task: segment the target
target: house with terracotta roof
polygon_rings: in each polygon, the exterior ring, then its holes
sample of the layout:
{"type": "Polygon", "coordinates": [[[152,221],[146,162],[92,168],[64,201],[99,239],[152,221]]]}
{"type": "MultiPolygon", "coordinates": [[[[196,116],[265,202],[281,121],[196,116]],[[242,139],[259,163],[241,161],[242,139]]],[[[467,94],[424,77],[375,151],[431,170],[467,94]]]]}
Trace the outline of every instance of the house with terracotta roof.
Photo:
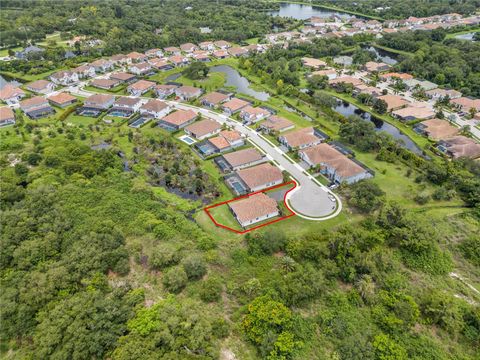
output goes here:
{"type": "Polygon", "coordinates": [[[259,152],[256,148],[248,148],[228,153],[221,156],[216,157],[214,161],[220,169],[224,172],[236,171],[245,168],[257,165],[264,162],[268,161],[267,157],[263,154],[259,152]]]}
{"type": "Polygon", "coordinates": [[[222,59],[228,58],[231,55],[225,50],[217,50],[212,53],[212,54],[215,58],[222,59]]]}
{"type": "Polygon", "coordinates": [[[94,94],[87,98],[84,102],[84,107],[86,108],[90,108],[102,111],[107,109],[111,107],[114,103],[116,98],[112,95],[106,94],[94,94]]]}
{"type": "Polygon", "coordinates": [[[96,73],[96,71],[95,67],[90,64],[85,64],[77,67],[72,70],[73,72],[77,73],[79,79],[84,79],[94,77],[96,73]]]}
{"type": "Polygon", "coordinates": [[[428,137],[433,140],[437,141],[443,139],[449,138],[458,134],[459,130],[460,129],[450,124],[448,121],[434,118],[429,120],[423,121],[415,125],[414,129],[416,132],[428,137]]]}
{"type": "Polygon", "coordinates": [[[79,81],[79,78],[77,73],[73,71],[60,71],[50,75],[50,80],[54,83],[58,85],[62,85],[67,86],[75,83],[79,81]]]}
{"type": "Polygon", "coordinates": [[[263,193],[259,193],[233,202],[227,203],[229,207],[239,224],[244,228],[259,222],[278,216],[280,212],[276,201],[272,198],[263,193]]]}
{"type": "Polygon", "coordinates": [[[248,50],[244,48],[240,47],[232,47],[227,50],[230,55],[234,57],[239,57],[248,55],[248,50]]]}
{"type": "Polygon", "coordinates": [[[140,96],[153,89],[156,85],[156,83],[151,81],[144,80],[140,80],[132,84],[127,87],[127,92],[133,96],[140,96]]]}
{"type": "Polygon", "coordinates": [[[326,66],[327,66],[327,63],[324,61],[318,59],[306,57],[304,57],[301,59],[303,66],[307,67],[311,69],[317,70],[326,66]]]}
{"type": "Polygon", "coordinates": [[[0,127],[11,125],[15,124],[15,115],[13,111],[10,107],[6,106],[2,106],[4,107],[0,107],[0,127]]]}
{"type": "Polygon", "coordinates": [[[330,80],[337,78],[337,71],[334,69],[326,69],[322,70],[318,70],[311,73],[310,76],[319,76],[326,77],[330,80]]]}
{"type": "Polygon", "coordinates": [[[281,171],[278,167],[274,166],[269,163],[265,163],[251,167],[246,168],[236,171],[236,176],[245,186],[248,192],[254,192],[259,191],[272,186],[278,185],[283,183],[283,175],[281,171]]]}
{"type": "Polygon", "coordinates": [[[20,102],[20,108],[26,115],[32,119],[38,119],[49,115],[55,113],[55,111],[44,97],[36,96],[31,98],[24,100],[20,102]]]}
{"type": "Polygon", "coordinates": [[[29,91],[41,94],[47,94],[51,92],[55,89],[55,85],[51,82],[43,79],[41,79],[28,84],[24,87],[29,91]]]}
{"type": "Polygon", "coordinates": [[[464,136],[458,135],[460,136],[455,136],[448,139],[442,140],[438,143],[437,148],[451,157],[456,159],[458,158],[465,157],[475,159],[480,157],[480,145],[472,139],[464,136]]]}
{"type": "Polygon", "coordinates": [[[112,110],[117,110],[124,111],[131,114],[138,111],[139,110],[141,105],[142,105],[142,101],[140,98],[134,97],[126,97],[122,96],[122,97],[117,98],[113,105],[112,110]]]}
{"type": "Polygon", "coordinates": [[[336,87],[341,84],[350,84],[353,86],[363,84],[363,82],[361,79],[350,76],[340,76],[342,77],[337,77],[328,81],[329,85],[335,88],[336,87]]]}
{"type": "Polygon", "coordinates": [[[387,64],[382,62],[377,62],[369,61],[363,66],[364,70],[371,73],[372,72],[378,72],[387,71],[389,68],[390,70],[390,65],[387,64]]]}
{"type": "Polygon", "coordinates": [[[113,73],[110,75],[110,79],[116,81],[117,81],[120,83],[130,83],[136,80],[136,76],[132,74],[124,72],[116,72],[118,73],[113,73]]]}
{"type": "Polygon", "coordinates": [[[4,86],[4,87],[0,89],[0,99],[4,102],[9,105],[13,104],[17,104],[19,101],[25,97],[25,92],[21,89],[11,84],[8,84],[4,86]]]}
{"type": "Polygon", "coordinates": [[[181,54],[181,50],[177,47],[175,47],[171,46],[173,47],[168,47],[164,48],[165,53],[172,55],[179,55],[181,54]]]}
{"type": "Polygon", "coordinates": [[[163,53],[161,49],[155,48],[154,49],[150,49],[146,51],[145,50],[145,55],[150,58],[157,57],[162,57],[163,55],[163,53]]]}
{"type": "Polygon", "coordinates": [[[90,64],[90,65],[94,67],[96,72],[99,73],[97,72],[103,73],[108,71],[113,70],[114,64],[111,60],[103,59],[99,59],[94,61],[90,64]]]}
{"type": "Polygon", "coordinates": [[[192,110],[183,110],[179,109],[165,116],[159,120],[158,124],[162,127],[166,128],[167,130],[174,131],[181,129],[185,127],[194,122],[198,118],[198,114],[192,110]]]}
{"type": "Polygon", "coordinates": [[[201,88],[197,88],[192,86],[187,86],[186,85],[175,88],[175,95],[181,99],[184,100],[188,101],[196,98],[200,96],[201,96],[203,90],[201,88]]]}
{"type": "Polygon", "coordinates": [[[104,89],[108,90],[113,88],[119,84],[121,83],[117,80],[112,79],[94,78],[90,83],[90,85],[97,88],[104,89]]]}
{"type": "Polygon", "coordinates": [[[131,64],[132,60],[131,58],[126,55],[122,54],[111,55],[110,59],[114,64],[115,65],[120,65],[131,64]]]}
{"type": "Polygon", "coordinates": [[[132,64],[129,68],[128,67],[129,72],[139,76],[145,76],[154,73],[152,66],[147,62],[140,62],[132,64]]]}
{"type": "Polygon", "coordinates": [[[211,41],[204,41],[199,43],[199,48],[203,50],[210,51],[211,51],[215,50],[215,46],[213,42],[211,41]]]}
{"type": "Polygon", "coordinates": [[[387,111],[391,112],[392,111],[400,109],[410,104],[410,102],[401,96],[397,95],[390,94],[386,94],[386,95],[379,96],[378,99],[381,100],[385,101],[387,105],[387,111]]]}
{"type": "Polygon", "coordinates": [[[453,99],[449,102],[462,112],[465,113],[469,113],[472,108],[476,110],[476,112],[480,112],[480,99],[476,99],[468,97],[462,97],[454,99],[453,99]]]}
{"type": "Polygon", "coordinates": [[[349,158],[329,144],[323,143],[299,151],[299,155],[302,160],[311,167],[319,167],[322,174],[326,176],[329,180],[340,184],[343,183],[351,184],[358,181],[372,177],[371,173],[357,162],[349,158]]]}
{"type": "Polygon", "coordinates": [[[208,53],[204,52],[202,53],[194,54],[193,57],[196,61],[204,62],[208,62],[210,61],[210,57],[208,53]]]}
{"type": "Polygon", "coordinates": [[[195,44],[191,43],[186,43],[181,45],[180,46],[180,50],[184,52],[191,53],[198,49],[198,48],[195,44]]]}
{"type": "Polygon", "coordinates": [[[244,124],[252,124],[257,122],[271,115],[271,113],[267,110],[263,108],[259,107],[258,107],[247,106],[242,109],[241,110],[239,116],[243,121],[244,124]]]}
{"type": "Polygon", "coordinates": [[[435,111],[425,106],[420,106],[412,105],[414,106],[409,106],[392,112],[392,115],[398,118],[403,121],[422,120],[426,120],[431,119],[435,117],[435,111]]]}
{"type": "Polygon", "coordinates": [[[225,113],[229,115],[232,115],[244,108],[250,105],[250,103],[244,100],[240,99],[234,97],[230,100],[224,103],[223,102],[222,108],[225,113]]]}
{"type": "Polygon", "coordinates": [[[169,63],[170,62],[176,67],[186,66],[189,62],[188,58],[184,56],[180,55],[173,55],[168,58],[169,63]]]}
{"type": "Polygon", "coordinates": [[[201,104],[210,108],[214,108],[218,106],[222,103],[230,99],[231,99],[231,95],[218,92],[210,92],[202,97],[200,100],[201,104]]]}
{"type": "Polygon", "coordinates": [[[195,144],[195,148],[196,147],[202,156],[208,156],[217,153],[221,153],[229,151],[233,149],[245,145],[245,140],[242,134],[235,130],[223,130],[216,136],[208,139],[202,142],[195,144]]]}
{"type": "Polygon", "coordinates": [[[169,84],[162,84],[154,86],[154,89],[156,96],[162,99],[164,99],[174,94],[175,90],[178,86],[177,85],[169,84]]]}
{"type": "Polygon", "coordinates": [[[279,116],[273,115],[272,115],[261,124],[260,127],[269,133],[280,133],[294,128],[294,123],[287,119],[279,116]]]}
{"type": "Polygon", "coordinates": [[[147,55],[137,52],[132,52],[128,54],[127,55],[127,56],[130,60],[133,63],[137,63],[147,61],[148,58],[147,55]]]}
{"type": "Polygon", "coordinates": [[[51,105],[59,107],[64,108],[73,104],[77,102],[78,101],[76,97],[71,95],[71,94],[65,92],[61,92],[59,93],[48,97],[48,101],[49,101],[51,105]]]}
{"type": "Polygon", "coordinates": [[[217,40],[219,41],[215,41],[214,44],[217,48],[224,50],[225,50],[231,47],[232,46],[229,42],[222,40],[217,40]]]}
{"type": "Polygon", "coordinates": [[[148,100],[145,104],[141,106],[139,110],[142,115],[151,116],[155,118],[161,118],[165,116],[171,111],[171,107],[169,105],[162,101],[157,99],[150,99],[152,100],[148,100]]]}
{"type": "Polygon", "coordinates": [[[156,58],[152,59],[149,59],[148,63],[155,69],[158,70],[163,70],[161,71],[169,70],[173,68],[173,66],[165,60],[156,58]]]}
{"type": "Polygon", "coordinates": [[[216,121],[211,119],[202,119],[204,120],[197,121],[185,127],[184,131],[188,134],[194,137],[195,139],[200,140],[210,137],[219,133],[222,129],[222,125],[216,121]]]}
{"type": "Polygon", "coordinates": [[[302,149],[319,144],[328,137],[324,136],[317,130],[312,127],[308,127],[287,133],[283,135],[279,136],[278,140],[290,150],[302,149]]]}
{"type": "Polygon", "coordinates": [[[359,84],[361,85],[354,86],[353,93],[354,95],[365,94],[371,95],[373,97],[377,97],[382,95],[383,91],[382,89],[364,84],[359,84]]]}
{"type": "Polygon", "coordinates": [[[389,72],[390,73],[385,73],[380,75],[380,79],[383,80],[391,81],[396,79],[405,80],[413,79],[413,76],[409,74],[405,73],[389,72]]]}

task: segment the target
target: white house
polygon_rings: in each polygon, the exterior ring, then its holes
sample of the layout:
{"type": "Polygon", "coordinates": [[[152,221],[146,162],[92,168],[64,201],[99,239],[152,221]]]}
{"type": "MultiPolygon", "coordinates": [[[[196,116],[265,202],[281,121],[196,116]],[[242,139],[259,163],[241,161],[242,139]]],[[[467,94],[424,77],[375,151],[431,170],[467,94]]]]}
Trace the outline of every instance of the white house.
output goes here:
{"type": "Polygon", "coordinates": [[[1,90],[0,88],[0,99],[9,105],[13,104],[17,104],[21,99],[25,97],[25,92],[21,89],[17,87],[10,84],[6,84],[1,90]]]}
{"type": "Polygon", "coordinates": [[[161,118],[165,116],[171,111],[171,107],[164,102],[160,100],[156,99],[151,99],[140,107],[140,113],[143,115],[151,116],[157,118],[161,118]]]}
{"type": "Polygon", "coordinates": [[[52,82],[58,85],[62,85],[67,86],[78,82],[79,78],[77,73],[72,71],[60,71],[51,75],[50,78],[52,82]]]}

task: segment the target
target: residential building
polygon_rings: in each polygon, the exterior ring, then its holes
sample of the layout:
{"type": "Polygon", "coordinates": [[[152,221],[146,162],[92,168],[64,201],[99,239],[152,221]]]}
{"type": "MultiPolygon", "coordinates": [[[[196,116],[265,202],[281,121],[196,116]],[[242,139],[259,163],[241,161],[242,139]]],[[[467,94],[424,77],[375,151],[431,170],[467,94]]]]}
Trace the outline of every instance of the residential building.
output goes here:
{"type": "Polygon", "coordinates": [[[198,114],[192,110],[183,110],[179,109],[165,116],[158,121],[160,126],[172,131],[178,130],[185,127],[194,122],[198,118],[198,114]]]}
{"type": "Polygon", "coordinates": [[[51,92],[55,89],[55,85],[51,82],[46,80],[41,79],[33,82],[26,85],[26,89],[32,92],[43,94],[46,94],[51,92]]]}
{"type": "Polygon", "coordinates": [[[212,53],[212,54],[215,58],[222,59],[228,58],[231,55],[225,50],[217,50],[212,53]]]}
{"type": "Polygon", "coordinates": [[[15,57],[22,60],[27,59],[31,56],[35,54],[42,54],[45,50],[36,46],[32,45],[31,45],[27,47],[22,51],[18,51],[15,53],[15,57]]]}
{"type": "Polygon", "coordinates": [[[128,56],[123,54],[118,54],[110,57],[110,61],[111,61],[116,65],[123,65],[130,64],[132,63],[132,59],[128,56]]]}
{"type": "Polygon", "coordinates": [[[462,97],[462,93],[456,90],[452,89],[447,89],[438,88],[426,91],[426,95],[431,98],[435,100],[437,100],[448,97],[450,100],[455,99],[462,97]]]}
{"type": "Polygon", "coordinates": [[[366,63],[365,62],[364,69],[368,72],[379,72],[386,71],[390,69],[390,65],[387,64],[382,62],[376,62],[370,61],[366,63]]]}
{"type": "Polygon", "coordinates": [[[426,120],[431,119],[435,117],[435,112],[431,109],[425,106],[418,106],[410,106],[391,112],[394,116],[404,121],[419,120],[426,120]]]}
{"type": "Polygon", "coordinates": [[[112,61],[104,59],[99,59],[97,60],[92,62],[90,65],[94,67],[96,72],[99,73],[97,72],[103,73],[108,71],[113,70],[114,64],[112,61]]]}
{"type": "Polygon", "coordinates": [[[154,82],[145,80],[140,80],[128,86],[127,91],[127,92],[133,96],[140,96],[153,89],[156,85],[154,82]]]}
{"type": "Polygon", "coordinates": [[[149,58],[158,57],[162,57],[163,55],[163,53],[161,49],[155,48],[156,49],[152,49],[145,51],[145,55],[149,58]]]}
{"type": "Polygon", "coordinates": [[[397,95],[389,94],[381,96],[380,95],[377,99],[385,101],[387,105],[387,111],[391,112],[405,107],[406,106],[410,104],[410,102],[401,96],[397,95]]]}
{"type": "Polygon", "coordinates": [[[272,115],[262,123],[260,127],[266,130],[267,132],[272,133],[280,133],[294,128],[294,123],[287,119],[274,115],[272,115]]]}
{"type": "Polygon", "coordinates": [[[60,71],[50,75],[50,80],[54,83],[58,85],[60,85],[67,86],[75,83],[79,81],[79,78],[77,73],[72,71],[60,71]]]}
{"type": "Polygon", "coordinates": [[[412,90],[418,87],[426,91],[432,90],[438,87],[438,85],[432,82],[423,80],[411,79],[409,79],[404,81],[404,82],[410,90],[412,90]]]}
{"type": "Polygon", "coordinates": [[[105,110],[109,108],[113,105],[115,101],[115,97],[113,95],[105,94],[94,94],[87,98],[84,102],[84,107],[89,108],[91,108],[99,110],[105,110]]]}
{"type": "Polygon", "coordinates": [[[473,139],[463,136],[459,135],[460,136],[455,136],[445,140],[441,140],[438,145],[438,149],[444,152],[448,155],[456,159],[458,158],[465,157],[475,159],[480,157],[480,144],[476,143],[473,139]]]}
{"type": "Polygon", "coordinates": [[[212,51],[215,50],[215,46],[213,42],[211,41],[200,42],[199,45],[200,49],[208,51],[212,51]]]}
{"type": "Polygon", "coordinates": [[[181,45],[180,46],[180,50],[184,52],[191,53],[196,50],[198,49],[196,45],[192,43],[186,43],[181,45]]]}
{"type": "Polygon", "coordinates": [[[21,89],[11,84],[7,84],[2,88],[0,90],[0,99],[4,102],[9,105],[16,104],[22,99],[25,97],[25,92],[21,89]]]}
{"type": "Polygon", "coordinates": [[[254,192],[283,183],[283,175],[281,171],[278,167],[274,166],[269,163],[263,163],[255,166],[239,170],[235,173],[239,180],[240,179],[245,186],[248,192],[254,192]]]}
{"type": "Polygon", "coordinates": [[[315,71],[311,73],[311,76],[324,76],[328,78],[328,80],[332,80],[338,77],[337,72],[335,69],[324,69],[326,70],[321,70],[315,71]]]}
{"type": "Polygon", "coordinates": [[[129,97],[121,96],[123,97],[118,97],[114,103],[112,109],[114,110],[118,110],[125,111],[131,113],[137,112],[142,104],[142,100],[140,98],[134,97],[129,97]]]}
{"type": "Polygon", "coordinates": [[[404,80],[402,81],[413,79],[413,76],[409,74],[405,73],[389,72],[390,73],[385,73],[380,75],[380,79],[383,80],[387,80],[389,81],[397,79],[404,80]]]}
{"type": "Polygon", "coordinates": [[[165,48],[164,49],[165,53],[172,55],[179,55],[181,54],[181,50],[179,48],[175,47],[167,47],[165,48]]]}
{"type": "Polygon", "coordinates": [[[254,224],[277,216],[280,214],[277,203],[274,199],[263,193],[259,193],[227,204],[240,225],[244,228],[254,224]]]}
{"type": "Polygon", "coordinates": [[[108,79],[98,78],[94,78],[90,83],[90,85],[97,88],[106,89],[106,90],[111,89],[118,85],[120,83],[118,80],[108,79]]]}
{"type": "Polygon", "coordinates": [[[454,99],[453,99],[449,102],[464,113],[468,113],[472,110],[470,109],[475,109],[477,113],[478,112],[480,111],[480,99],[475,99],[467,97],[462,97],[454,99]]]}
{"type": "Polygon", "coordinates": [[[300,158],[307,164],[312,167],[320,167],[320,173],[324,174],[330,181],[338,183],[344,183],[351,184],[360,180],[373,177],[371,173],[357,162],[349,158],[333,147],[329,144],[323,143],[308,148],[303,150],[299,151],[300,158]]]}
{"type": "Polygon", "coordinates": [[[176,85],[162,84],[161,85],[157,85],[154,87],[157,97],[164,99],[174,94],[175,93],[175,89],[179,86],[176,85]]]}
{"type": "Polygon", "coordinates": [[[245,168],[257,165],[264,162],[268,161],[267,157],[263,154],[259,152],[256,148],[248,148],[229,153],[215,158],[216,163],[224,172],[229,171],[236,171],[245,168]]]}
{"type": "Polygon", "coordinates": [[[171,111],[171,107],[169,105],[162,101],[157,99],[150,99],[152,100],[148,100],[145,104],[140,107],[140,113],[143,115],[151,116],[159,119],[165,116],[171,111]]]}
{"type": "Polygon", "coordinates": [[[243,108],[250,105],[250,103],[244,100],[236,98],[232,98],[232,99],[224,103],[223,102],[222,108],[225,113],[229,115],[233,115],[235,113],[239,111],[243,108]]]}
{"type": "Polygon", "coordinates": [[[204,142],[207,144],[207,150],[203,150],[202,148],[197,146],[203,155],[207,156],[216,153],[222,153],[244,145],[246,141],[240,132],[233,130],[222,130],[218,136],[210,138],[204,142]]]}
{"type": "Polygon", "coordinates": [[[151,59],[148,61],[149,63],[152,67],[153,68],[157,70],[163,70],[161,71],[169,70],[173,68],[173,65],[162,59],[154,58],[155,59],[151,59]]]}
{"type": "Polygon", "coordinates": [[[240,47],[232,47],[228,49],[228,52],[231,56],[238,57],[244,56],[248,54],[248,50],[244,48],[240,47]]]}
{"type": "Polygon", "coordinates": [[[231,47],[231,44],[229,42],[222,40],[218,40],[220,41],[215,41],[214,44],[216,47],[220,49],[225,50],[231,47]]]}
{"type": "Polygon", "coordinates": [[[179,67],[186,66],[189,62],[188,58],[184,56],[180,55],[173,55],[168,58],[168,62],[169,60],[175,67],[179,67]]]}
{"type": "Polygon", "coordinates": [[[73,104],[77,102],[78,101],[76,97],[71,95],[71,94],[64,92],[62,92],[48,97],[48,101],[49,101],[51,105],[59,107],[64,108],[73,104]]]}
{"type": "Polygon", "coordinates": [[[31,98],[24,100],[20,102],[20,108],[26,115],[32,119],[38,119],[49,115],[56,112],[49,104],[47,100],[44,97],[36,96],[31,98]]]}
{"type": "Polygon", "coordinates": [[[203,89],[190,86],[180,86],[175,89],[175,95],[181,99],[184,100],[188,101],[194,99],[198,97],[202,94],[202,90],[203,89]]]}
{"type": "Polygon", "coordinates": [[[118,73],[113,73],[110,75],[110,79],[116,81],[117,81],[120,83],[131,83],[136,80],[136,76],[132,74],[124,72],[116,72],[118,73]]]}
{"type": "Polygon", "coordinates": [[[96,71],[95,67],[89,64],[85,64],[77,67],[72,70],[73,72],[77,73],[78,78],[80,79],[84,79],[93,77],[96,75],[96,71]]]}
{"type": "Polygon", "coordinates": [[[202,105],[212,108],[214,108],[218,106],[222,103],[230,99],[232,95],[218,92],[212,92],[203,96],[200,100],[202,105]]]}
{"type": "Polygon", "coordinates": [[[4,107],[0,107],[0,127],[11,125],[15,124],[15,115],[13,111],[10,107],[6,106],[2,106],[4,107]]]}
{"type": "Polygon", "coordinates": [[[340,76],[342,77],[337,77],[328,81],[329,85],[333,87],[335,87],[339,85],[340,84],[351,84],[352,86],[356,86],[364,83],[361,79],[350,76],[340,76]]]}
{"type": "Polygon", "coordinates": [[[152,66],[147,62],[142,62],[140,63],[136,63],[129,66],[128,70],[132,73],[139,76],[145,76],[153,73],[154,72],[152,66]]]}
{"type": "Polygon", "coordinates": [[[322,135],[320,132],[312,127],[308,127],[287,133],[283,135],[279,136],[278,140],[290,150],[302,149],[319,144],[327,137],[322,135]]]}
{"type": "Polygon", "coordinates": [[[132,52],[128,54],[127,55],[127,56],[130,60],[131,63],[138,63],[147,61],[148,58],[147,55],[137,52],[132,52]]]}
{"type": "Polygon", "coordinates": [[[317,70],[326,66],[327,66],[327,63],[324,61],[318,59],[306,57],[303,57],[301,60],[304,66],[314,70],[317,70]]]}
{"type": "Polygon", "coordinates": [[[450,124],[448,121],[434,118],[434,119],[427,120],[419,123],[415,125],[414,130],[419,133],[423,134],[431,139],[436,141],[449,138],[458,134],[459,130],[460,129],[450,124]]]}
{"type": "Polygon", "coordinates": [[[216,121],[211,119],[202,119],[204,120],[197,121],[186,127],[184,131],[198,140],[201,140],[212,136],[219,133],[222,129],[222,125],[216,121]]]}
{"type": "Polygon", "coordinates": [[[271,113],[267,110],[263,108],[259,107],[245,106],[240,112],[239,116],[243,121],[246,124],[252,124],[257,122],[271,115],[271,113]]]}

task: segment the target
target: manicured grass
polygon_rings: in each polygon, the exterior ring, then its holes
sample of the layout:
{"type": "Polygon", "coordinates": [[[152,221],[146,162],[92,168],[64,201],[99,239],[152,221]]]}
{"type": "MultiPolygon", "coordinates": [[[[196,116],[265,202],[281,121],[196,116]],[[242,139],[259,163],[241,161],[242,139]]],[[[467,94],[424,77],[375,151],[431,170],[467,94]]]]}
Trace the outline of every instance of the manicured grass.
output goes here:
{"type": "Polygon", "coordinates": [[[223,225],[239,231],[243,230],[235,218],[230,210],[229,206],[227,204],[223,204],[214,208],[209,209],[210,214],[212,215],[216,222],[223,225]]]}
{"type": "Polygon", "coordinates": [[[0,57],[4,57],[8,56],[8,52],[10,49],[15,52],[20,51],[24,48],[21,47],[15,47],[11,48],[5,48],[0,50],[0,57]]]}
{"type": "Polygon", "coordinates": [[[125,94],[125,90],[127,86],[123,85],[120,85],[115,87],[111,89],[103,89],[95,87],[89,85],[84,87],[85,90],[88,91],[92,92],[109,94],[116,95],[123,95],[125,94]]]}
{"type": "Polygon", "coordinates": [[[216,72],[210,72],[205,79],[194,80],[186,78],[184,75],[174,81],[186,85],[204,88],[207,92],[216,90],[224,86],[226,76],[224,73],[216,72]]]}
{"type": "Polygon", "coordinates": [[[82,116],[75,114],[77,113],[72,113],[65,119],[65,123],[71,123],[75,125],[86,125],[95,124],[98,120],[98,118],[95,118],[86,116],[82,116]]]}
{"type": "Polygon", "coordinates": [[[476,32],[480,31],[480,27],[475,27],[461,31],[447,34],[446,37],[447,39],[454,38],[459,35],[467,34],[469,33],[476,32]]]}

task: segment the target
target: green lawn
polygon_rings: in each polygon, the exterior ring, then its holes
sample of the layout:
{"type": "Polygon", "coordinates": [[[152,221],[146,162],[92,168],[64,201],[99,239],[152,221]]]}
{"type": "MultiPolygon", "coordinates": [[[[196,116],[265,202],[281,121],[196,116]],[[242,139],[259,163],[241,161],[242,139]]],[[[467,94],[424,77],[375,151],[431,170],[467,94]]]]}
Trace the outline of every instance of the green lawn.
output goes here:
{"type": "Polygon", "coordinates": [[[98,120],[98,118],[77,115],[75,112],[71,114],[65,119],[65,123],[70,123],[76,125],[84,125],[89,126],[87,125],[95,124],[98,120]]]}
{"type": "MultiPolygon", "coordinates": [[[[229,206],[226,204],[224,204],[208,210],[210,213],[212,215],[216,222],[223,225],[239,231],[243,230],[235,218],[230,210],[229,206]]],[[[209,222],[212,220],[208,218],[209,222]]],[[[229,230],[221,229],[227,231],[229,230]]]]}
{"type": "Polygon", "coordinates": [[[466,34],[473,32],[477,32],[480,31],[480,27],[475,27],[461,31],[447,34],[446,37],[447,39],[454,38],[455,38],[455,36],[466,34]]]}

